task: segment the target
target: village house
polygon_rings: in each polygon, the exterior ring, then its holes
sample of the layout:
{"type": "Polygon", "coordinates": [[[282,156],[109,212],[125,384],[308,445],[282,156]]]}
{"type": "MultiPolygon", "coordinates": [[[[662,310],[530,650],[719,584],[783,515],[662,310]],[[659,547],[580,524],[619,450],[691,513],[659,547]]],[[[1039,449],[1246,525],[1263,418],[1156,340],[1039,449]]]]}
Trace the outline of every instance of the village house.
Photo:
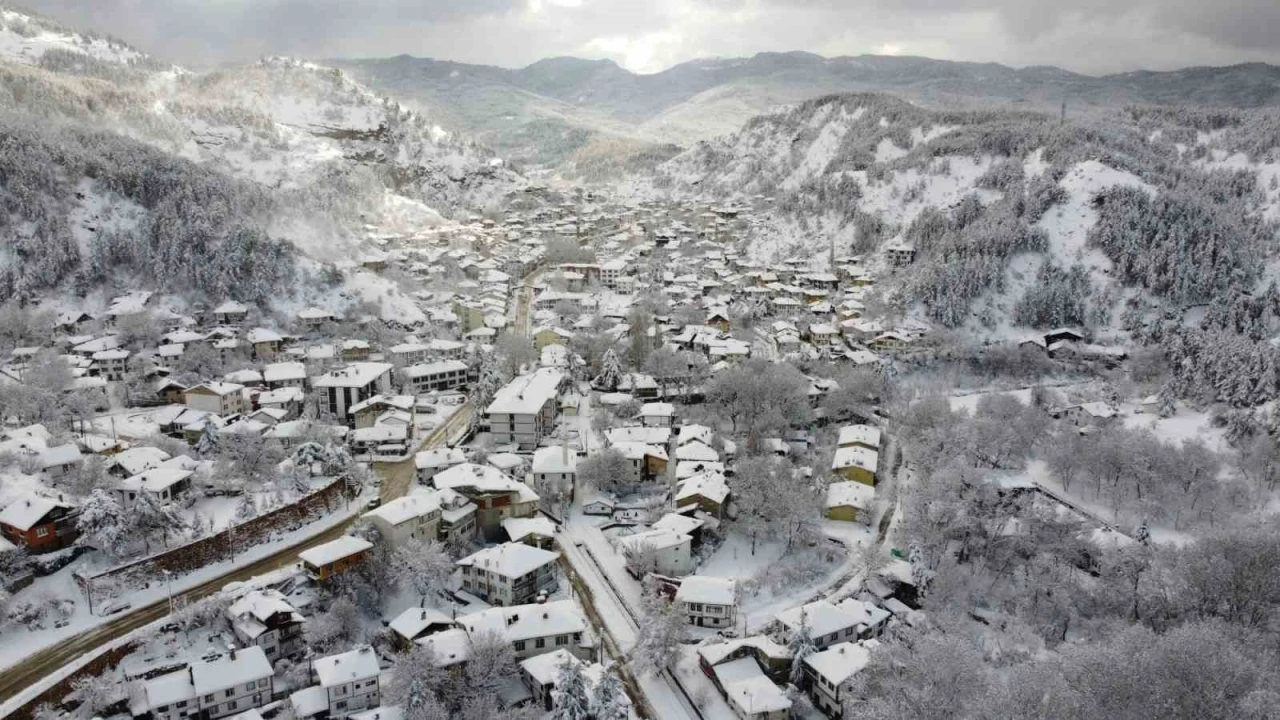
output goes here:
{"type": "Polygon", "coordinates": [[[400,417],[401,423],[412,427],[416,409],[416,399],[409,395],[375,395],[348,408],[348,413],[352,420],[353,428],[357,429],[374,427],[376,425],[385,423],[392,417],[400,417]]]}
{"type": "Polygon", "coordinates": [[[722,517],[724,508],[730,495],[730,489],[722,471],[709,470],[694,475],[680,482],[677,487],[676,500],[677,509],[694,506],[712,516],[718,518],[722,517]]]}
{"type": "Polygon", "coordinates": [[[841,642],[825,650],[804,656],[805,684],[814,706],[831,718],[839,720],[844,716],[843,702],[852,692],[852,678],[870,663],[870,649],[878,645],[878,641],[872,639],[860,642],[841,642]]]}
{"type": "Polygon", "coordinates": [[[392,365],[385,363],[362,362],[354,363],[343,369],[332,371],[314,379],[312,386],[317,390],[319,409],[340,419],[351,422],[348,409],[371,397],[390,392],[392,365]]]}
{"type": "Polygon", "coordinates": [[[215,322],[220,325],[238,325],[246,319],[249,311],[248,307],[244,304],[233,301],[228,301],[214,308],[213,313],[215,322]]]}
{"type": "Polygon", "coordinates": [[[159,466],[121,480],[114,490],[122,507],[131,508],[142,494],[147,494],[159,505],[165,505],[176,499],[190,488],[193,471],[186,466],[191,464],[186,456],[177,456],[183,459],[175,464],[172,459],[159,466]]]}
{"type": "Polygon", "coordinates": [[[308,375],[305,364],[301,362],[279,362],[265,365],[262,372],[264,384],[271,389],[279,389],[288,387],[305,388],[308,375]]]}
{"type": "Polygon", "coordinates": [[[235,383],[217,382],[207,382],[185,390],[183,394],[184,404],[190,408],[221,416],[245,413],[248,409],[248,402],[244,386],[235,383]]]}
{"type": "Polygon", "coordinates": [[[441,510],[439,499],[434,491],[414,491],[409,495],[392,500],[364,514],[363,518],[371,523],[379,532],[383,541],[393,550],[399,549],[416,540],[435,540],[438,535],[441,510]]]}
{"type": "Polygon", "coordinates": [[[74,505],[58,500],[42,497],[28,497],[16,500],[0,511],[0,534],[12,544],[34,554],[51,552],[70,547],[79,535],[75,522],[78,512],[74,505]]]}
{"type": "Polygon", "coordinates": [[[672,530],[658,528],[618,537],[616,541],[628,561],[628,567],[633,574],[641,576],[649,572],[676,577],[686,575],[693,570],[692,551],[692,537],[672,530]]]}
{"type": "Polygon", "coordinates": [[[535,487],[542,491],[555,489],[568,493],[571,500],[575,487],[577,455],[564,444],[559,447],[542,447],[535,450],[531,468],[535,487]]]}
{"type": "Polygon", "coordinates": [[[263,328],[253,328],[246,335],[246,339],[252,348],[253,355],[260,360],[273,360],[283,349],[284,339],[282,335],[274,330],[263,328]]]}
{"type": "Polygon", "coordinates": [[[595,661],[597,648],[586,621],[573,600],[559,600],[543,603],[493,608],[458,618],[459,622],[471,638],[496,635],[510,643],[518,661],[563,649],[582,660],[595,661]]]}
{"type": "Polygon", "coordinates": [[[684,578],[675,594],[676,612],[687,619],[688,623],[700,627],[724,628],[735,626],[737,619],[736,581],[732,579],[692,575],[684,578]]]}
{"type": "Polygon", "coordinates": [[[62,477],[79,468],[83,461],[83,457],[79,447],[74,443],[68,443],[48,448],[39,453],[39,464],[41,472],[51,477],[62,477]]]}
{"type": "Polygon", "coordinates": [[[891,614],[884,609],[858,599],[848,598],[837,605],[825,600],[819,600],[783,611],[776,616],[782,630],[783,637],[789,642],[802,625],[806,628],[815,647],[821,650],[843,641],[855,641],[876,636],[882,631],[891,614]]]}
{"type": "Polygon", "coordinates": [[[535,602],[541,594],[552,592],[558,585],[556,564],[559,554],[516,542],[508,543],[484,549],[458,561],[462,576],[462,589],[475,595],[492,605],[509,606],[535,602]]]}
{"type": "Polygon", "coordinates": [[[128,359],[132,356],[128,350],[120,349],[97,351],[92,356],[93,363],[91,372],[109,381],[124,381],[128,368],[128,359]]]}
{"type": "Polygon", "coordinates": [[[316,682],[325,692],[328,702],[328,717],[333,718],[342,718],[359,711],[380,706],[381,700],[379,681],[381,672],[377,655],[370,646],[362,646],[347,652],[314,659],[311,664],[312,674],[316,682]]]}
{"type": "Polygon", "coordinates": [[[415,466],[418,482],[427,483],[439,472],[453,466],[467,462],[465,454],[461,448],[444,447],[419,452],[415,454],[415,466]]]}
{"type": "Polygon", "coordinates": [[[179,720],[184,717],[211,720],[238,714],[271,703],[274,698],[274,671],[262,648],[254,646],[231,651],[214,659],[194,661],[185,671],[159,676],[142,684],[129,704],[134,717],[150,716],[154,720],[179,720]]]}
{"type": "Polygon", "coordinates": [[[858,482],[874,487],[877,480],[878,460],[878,453],[861,445],[851,445],[837,448],[832,460],[831,471],[846,480],[858,482]]]}
{"type": "Polygon", "coordinates": [[[875,500],[875,488],[861,482],[844,481],[828,484],[825,506],[825,517],[832,520],[870,524],[872,520],[871,513],[875,500]]]}
{"type": "Polygon", "coordinates": [[[341,342],[340,355],[342,360],[348,362],[363,362],[369,359],[371,352],[371,346],[367,341],[359,339],[348,339],[341,342]]]}
{"type": "Polygon", "coordinates": [[[430,346],[415,342],[407,342],[392,346],[387,349],[388,359],[394,364],[402,367],[424,362],[430,352],[430,346]]]}
{"type": "Polygon", "coordinates": [[[673,404],[665,402],[652,402],[643,404],[639,414],[639,418],[644,426],[651,427],[672,427],[675,423],[675,409],[673,404]]]}
{"type": "Polygon", "coordinates": [[[539,515],[532,518],[508,518],[502,521],[502,526],[507,535],[509,541],[520,543],[545,550],[553,549],[558,526],[548,517],[539,515]]]}
{"type": "Polygon", "coordinates": [[[545,433],[554,423],[559,406],[557,400],[561,387],[566,377],[561,371],[553,368],[540,368],[530,374],[518,377],[496,392],[492,401],[485,412],[493,442],[497,445],[515,444],[525,450],[532,450],[538,446],[545,433]]]}
{"type": "Polygon", "coordinates": [[[437,537],[441,542],[466,544],[476,541],[478,527],[476,518],[478,506],[459,493],[448,489],[439,489],[438,494],[441,504],[441,520],[437,537]]]}
{"type": "Polygon", "coordinates": [[[236,599],[224,612],[239,642],[246,646],[259,646],[269,661],[296,656],[306,649],[303,633],[304,618],[281,592],[273,589],[259,590],[253,589],[236,599]]]}
{"type": "Polygon", "coordinates": [[[456,628],[457,622],[437,609],[410,607],[393,619],[388,626],[392,632],[394,645],[402,651],[411,648],[415,642],[425,637],[456,628]]]}
{"type": "Polygon", "coordinates": [[[323,582],[333,577],[344,573],[362,562],[373,545],[364,539],[348,535],[344,536],[299,553],[299,558],[307,575],[318,582],[323,582]]]}
{"type": "Polygon", "coordinates": [[[478,530],[487,541],[496,541],[502,537],[501,521],[510,517],[533,517],[537,511],[538,495],[524,483],[514,480],[495,467],[464,462],[441,471],[433,477],[432,482],[437,489],[454,491],[467,498],[476,508],[475,518],[478,530]]]}

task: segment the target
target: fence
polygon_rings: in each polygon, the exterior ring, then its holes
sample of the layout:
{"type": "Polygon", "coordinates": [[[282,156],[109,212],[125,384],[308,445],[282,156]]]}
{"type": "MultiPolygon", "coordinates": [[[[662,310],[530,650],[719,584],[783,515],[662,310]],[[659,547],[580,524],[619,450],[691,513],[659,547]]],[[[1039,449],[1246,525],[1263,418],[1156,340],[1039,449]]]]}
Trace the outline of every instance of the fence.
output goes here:
{"type": "Polygon", "coordinates": [[[161,578],[165,572],[180,575],[232,557],[243,550],[265,543],[278,533],[294,530],[333,511],[337,503],[344,502],[344,490],[348,500],[355,495],[356,486],[351,485],[343,478],[339,478],[324,487],[292,503],[215,534],[195,540],[175,548],[112,568],[90,576],[76,575],[76,580],[87,596],[92,589],[113,586],[141,586],[161,578]]]}

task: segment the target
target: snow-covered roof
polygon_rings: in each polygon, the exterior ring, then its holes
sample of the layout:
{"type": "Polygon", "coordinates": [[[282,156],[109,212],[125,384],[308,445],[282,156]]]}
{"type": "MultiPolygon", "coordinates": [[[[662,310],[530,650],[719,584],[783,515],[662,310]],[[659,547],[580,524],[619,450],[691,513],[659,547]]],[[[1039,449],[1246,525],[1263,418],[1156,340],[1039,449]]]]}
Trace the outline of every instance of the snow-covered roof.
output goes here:
{"type": "Polygon", "coordinates": [[[380,673],[379,661],[376,654],[370,646],[363,646],[350,651],[313,660],[312,666],[321,687],[329,688],[355,681],[378,677],[380,673]]]}
{"type": "Polygon", "coordinates": [[[540,411],[545,404],[557,396],[560,384],[565,376],[559,369],[546,367],[516,378],[495,393],[493,400],[485,412],[504,414],[534,414],[540,411]]]}
{"type": "Polygon", "coordinates": [[[263,378],[267,383],[295,380],[305,380],[307,376],[306,365],[301,362],[279,362],[266,365],[263,369],[263,378]]]}
{"type": "Polygon", "coordinates": [[[633,461],[642,460],[645,456],[650,456],[664,460],[668,459],[667,454],[663,446],[639,442],[624,441],[626,442],[614,442],[611,447],[628,459],[633,461]]]}
{"type": "Polygon", "coordinates": [[[755,659],[751,657],[745,657],[734,661],[715,666],[714,670],[716,677],[730,702],[743,714],[751,716],[761,713],[778,712],[791,708],[791,700],[763,672],[755,659]]]}
{"type": "Polygon", "coordinates": [[[714,431],[708,426],[697,424],[691,424],[680,427],[677,442],[678,445],[684,445],[696,441],[709,446],[714,437],[714,431]]]}
{"type": "Polygon", "coordinates": [[[394,368],[392,364],[369,362],[357,362],[349,365],[345,368],[329,372],[314,379],[312,384],[316,387],[335,387],[362,388],[374,382],[380,377],[391,372],[394,368]]]}
{"type": "Polygon", "coordinates": [[[695,440],[679,445],[676,450],[676,460],[719,462],[719,453],[709,446],[699,440],[695,440]]]}
{"type": "Polygon", "coordinates": [[[420,470],[440,468],[466,463],[466,456],[460,448],[450,448],[446,447],[418,452],[415,456],[415,467],[420,470]]]}
{"type": "Polygon", "coordinates": [[[450,627],[455,624],[451,617],[436,609],[411,607],[401,613],[389,623],[390,629],[406,639],[412,639],[425,630],[435,625],[450,627]]]}
{"type": "Polygon", "coordinates": [[[864,483],[849,481],[831,483],[828,487],[825,507],[829,509],[839,507],[852,507],[865,510],[874,502],[876,493],[874,488],[864,483]]]}
{"type": "Polygon", "coordinates": [[[112,465],[119,467],[131,476],[159,466],[163,462],[169,459],[170,455],[162,449],[148,446],[139,446],[122,451],[111,458],[112,465]]]}
{"type": "Polygon", "coordinates": [[[688,602],[721,605],[735,605],[735,581],[731,579],[695,575],[683,578],[674,598],[678,602],[688,602]]]}
{"type": "Polygon", "coordinates": [[[196,697],[196,691],[192,683],[188,672],[180,671],[159,676],[143,683],[141,696],[130,706],[136,716],[149,712],[155,708],[162,706],[170,706],[181,701],[193,701],[196,697]]]}
{"type": "Polygon", "coordinates": [[[478,492],[518,492],[523,484],[509,477],[496,467],[471,463],[461,463],[441,471],[433,477],[432,482],[437,488],[450,489],[472,488],[478,492]]]}
{"type": "Polygon", "coordinates": [[[698,496],[702,497],[717,503],[723,503],[728,496],[730,491],[724,476],[718,472],[708,471],[693,476],[681,482],[678,488],[676,499],[679,507],[680,501],[698,496]]]}
{"type": "Polygon", "coordinates": [[[473,566],[507,578],[518,579],[544,566],[555,562],[560,557],[557,553],[533,547],[517,542],[509,542],[498,546],[483,549],[456,562],[459,567],[473,566]]]}
{"type": "Polygon", "coordinates": [[[707,664],[713,666],[721,662],[743,647],[751,647],[759,651],[769,658],[788,659],[792,657],[792,652],[790,648],[777,642],[768,635],[756,635],[748,637],[698,647],[698,653],[707,664]]]}
{"type": "Polygon", "coordinates": [[[576,665],[583,664],[580,660],[563,648],[559,648],[551,652],[529,658],[520,662],[521,668],[539,685],[553,685],[558,686],[563,667],[566,662],[576,665]]]}
{"type": "Polygon", "coordinates": [[[309,718],[327,712],[329,708],[328,691],[321,686],[312,686],[292,693],[289,698],[291,708],[295,717],[300,718],[309,718]]]}
{"type": "Polygon", "coordinates": [[[657,521],[653,523],[651,527],[689,535],[705,525],[705,521],[701,519],[678,513],[667,513],[657,521]]]}
{"type": "Polygon", "coordinates": [[[536,449],[533,456],[532,473],[561,474],[574,473],[577,457],[575,452],[564,448],[554,447],[543,447],[536,449]]]}
{"type": "Polygon", "coordinates": [[[506,607],[498,607],[465,616],[458,619],[468,633],[473,638],[486,633],[492,633],[511,642],[586,631],[587,623],[573,600],[560,600],[539,604],[530,604],[506,607]]]}
{"type": "Polygon", "coordinates": [[[650,402],[642,405],[639,415],[643,417],[672,417],[675,413],[675,409],[673,403],[661,402],[650,402]]]}
{"type": "Polygon", "coordinates": [[[866,470],[874,473],[878,465],[878,452],[861,446],[839,447],[834,454],[831,468],[835,470],[852,467],[866,470]]]}
{"type": "Polygon", "coordinates": [[[62,445],[46,449],[40,456],[41,467],[45,469],[78,463],[82,460],[82,455],[78,446],[72,442],[62,445]]]}
{"type": "Polygon", "coordinates": [[[275,673],[261,646],[251,646],[243,649],[227,653],[212,661],[193,663],[190,667],[191,680],[197,695],[212,694],[216,692],[270,677],[275,673]]]}
{"type": "Polygon", "coordinates": [[[153,493],[159,493],[191,477],[193,472],[177,467],[161,467],[154,468],[124,479],[120,482],[119,487],[124,490],[145,491],[153,493]]]}
{"type": "Polygon", "coordinates": [[[672,431],[670,427],[656,427],[628,426],[626,427],[613,428],[605,431],[606,438],[611,445],[616,445],[622,443],[640,443],[664,446],[668,444],[672,431]]]}
{"type": "Polygon", "coordinates": [[[392,500],[364,514],[365,519],[379,518],[394,527],[406,522],[429,515],[440,510],[440,502],[438,496],[434,493],[415,493],[392,500]]]}
{"type": "Polygon", "coordinates": [[[72,509],[72,505],[49,498],[32,496],[27,498],[20,499],[8,505],[0,513],[0,523],[24,532],[29,530],[50,512],[58,508],[72,509]]]}
{"type": "Polygon", "coordinates": [[[373,547],[371,543],[361,538],[347,535],[299,553],[299,558],[306,563],[316,567],[320,567],[367,550],[373,547]]]}
{"type": "Polygon", "coordinates": [[[879,448],[881,439],[881,432],[879,428],[869,425],[851,425],[842,427],[839,433],[838,445],[842,447],[857,444],[866,446],[870,448],[879,448]]]}
{"type": "Polygon", "coordinates": [[[226,314],[247,313],[248,309],[246,305],[233,301],[227,301],[214,308],[213,312],[216,314],[226,314]]]}
{"type": "Polygon", "coordinates": [[[520,542],[525,538],[532,535],[547,537],[552,537],[556,531],[556,526],[550,519],[540,516],[530,518],[505,518],[501,524],[512,542],[520,542]]]}
{"type": "Polygon", "coordinates": [[[402,708],[398,706],[385,706],[385,705],[349,715],[350,720],[404,720],[404,712],[402,708]]]}
{"type": "Polygon", "coordinates": [[[405,375],[412,379],[443,374],[453,372],[465,372],[468,368],[468,364],[455,360],[446,360],[414,364],[404,369],[405,375]]]}
{"type": "Polygon", "coordinates": [[[806,605],[791,608],[777,614],[777,619],[792,632],[798,630],[802,623],[806,625],[811,636],[816,638],[857,626],[863,620],[863,614],[852,609],[839,607],[826,600],[817,600],[806,605]]]}
{"type": "Polygon", "coordinates": [[[417,640],[416,644],[427,648],[432,651],[437,667],[449,667],[469,660],[472,652],[471,637],[463,628],[454,628],[432,634],[417,640]]]}
{"type": "Polygon", "coordinates": [[[692,538],[688,535],[663,528],[654,528],[649,530],[618,537],[617,543],[632,550],[638,550],[647,548],[655,550],[661,550],[678,547],[692,542],[692,538]]]}
{"type": "Polygon", "coordinates": [[[209,381],[188,389],[186,392],[191,393],[197,393],[202,389],[220,397],[244,391],[244,386],[237,383],[209,381]]]}

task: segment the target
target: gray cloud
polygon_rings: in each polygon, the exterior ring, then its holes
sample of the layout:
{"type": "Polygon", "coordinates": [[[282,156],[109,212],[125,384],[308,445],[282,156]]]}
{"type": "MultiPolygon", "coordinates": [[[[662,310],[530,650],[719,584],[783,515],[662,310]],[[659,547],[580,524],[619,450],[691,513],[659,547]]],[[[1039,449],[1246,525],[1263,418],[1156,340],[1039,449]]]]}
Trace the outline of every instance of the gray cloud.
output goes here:
{"type": "Polygon", "coordinates": [[[1052,64],[1091,73],[1261,60],[1280,63],[1280,49],[1271,37],[1280,20],[1278,0],[1016,0],[24,0],[32,9],[71,24],[111,33],[169,60],[191,64],[249,60],[268,53],[310,57],[415,55],[516,67],[554,54],[609,57],[637,70],[650,71],[697,57],[747,55],[760,51],[808,50],[828,55],[892,52],[1017,65],[1052,64]]]}

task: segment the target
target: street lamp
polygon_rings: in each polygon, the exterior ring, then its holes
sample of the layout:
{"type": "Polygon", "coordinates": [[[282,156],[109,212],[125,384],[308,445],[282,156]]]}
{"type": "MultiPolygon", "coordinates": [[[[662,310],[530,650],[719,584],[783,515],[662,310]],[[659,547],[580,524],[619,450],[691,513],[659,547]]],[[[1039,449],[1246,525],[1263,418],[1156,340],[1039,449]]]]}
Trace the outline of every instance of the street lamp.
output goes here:
{"type": "Polygon", "coordinates": [[[173,604],[173,598],[171,580],[171,571],[167,569],[162,569],[161,571],[164,575],[167,587],[168,601],[168,613],[171,617],[174,611],[173,604]]]}

